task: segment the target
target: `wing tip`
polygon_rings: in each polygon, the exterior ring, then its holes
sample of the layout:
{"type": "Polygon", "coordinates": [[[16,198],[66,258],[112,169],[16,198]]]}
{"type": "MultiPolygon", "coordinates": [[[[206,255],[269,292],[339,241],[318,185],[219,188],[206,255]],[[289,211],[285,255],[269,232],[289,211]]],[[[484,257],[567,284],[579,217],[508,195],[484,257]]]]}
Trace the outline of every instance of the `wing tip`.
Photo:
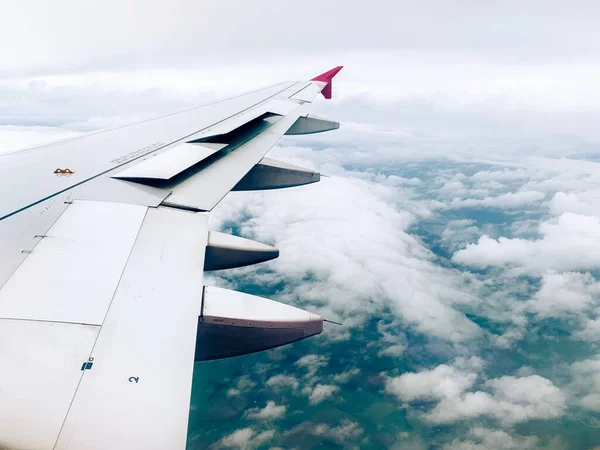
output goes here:
{"type": "Polygon", "coordinates": [[[321,92],[326,99],[331,99],[332,95],[332,81],[335,76],[338,72],[342,70],[343,66],[336,66],[336,67],[313,78],[309,81],[318,81],[327,83],[325,87],[323,88],[321,92]]]}
{"type": "Polygon", "coordinates": [[[336,67],[317,76],[311,79],[310,81],[318,81],[331,82],[331,81],[336,74],[340,71],[341,71],[344,66],[336,66],[336,67]]]}

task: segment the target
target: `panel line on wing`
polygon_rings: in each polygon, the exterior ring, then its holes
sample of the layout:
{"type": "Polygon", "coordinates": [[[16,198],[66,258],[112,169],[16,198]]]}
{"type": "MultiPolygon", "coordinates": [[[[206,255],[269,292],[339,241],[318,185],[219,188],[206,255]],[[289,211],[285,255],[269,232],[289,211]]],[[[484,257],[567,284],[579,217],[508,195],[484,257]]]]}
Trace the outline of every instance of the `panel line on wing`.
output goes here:
{"type": "Polygon", "coordinates": [[[77,325],[93,327],[101,327],[101,325],[97,324],[78,322],[63,321],[53,320],[35,319],[19,318],[0,318],[0,320],[13,321],[34,322],[51,323],[71,325],[77,325]]]}
{"type": "MultiPolygon", "coordinates": [[[[300,89],[288,97],[293,100],[298,100],[293,98],[295,96],[304,90],[311,86],[311,83],[308,83],[300,89]]],[[[302,100],[300,100],[300,101],[304,101],[302,100]]]]}

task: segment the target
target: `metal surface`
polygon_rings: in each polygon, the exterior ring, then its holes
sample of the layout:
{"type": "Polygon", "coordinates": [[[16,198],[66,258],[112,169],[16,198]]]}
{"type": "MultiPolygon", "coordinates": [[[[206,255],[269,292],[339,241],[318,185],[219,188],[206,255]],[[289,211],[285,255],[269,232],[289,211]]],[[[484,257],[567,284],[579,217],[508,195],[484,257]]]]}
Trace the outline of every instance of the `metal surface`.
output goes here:
{"type": "Polygon", "coordinates": [[[94,359],[94,368],[86,371],[57,443],[56,449],[184,449],[190,398],[197,320],[202,294],[202,278],[204,251],[207,241],[207,219],[205,215],[160,208],[148,211],[97,341],[91,354],[94,359]]]}
{"type": "Polygon", "coordinates": [[[81,369],[82,363],[88,361],[91,347],[99,331],[99,327],[34,321],[0,319],[0,449],[21,449],[52,450],[64,419],[83,373],[81,369]]]}
{"type": "Polygon", "coordinates": [[[77,202],[70,205],[0,291],[0,318],[30,319],[63,322],[94,324],[98,325],[102,323],[145,214],[147,208],[142,206],[103,202],[77,202]]]}

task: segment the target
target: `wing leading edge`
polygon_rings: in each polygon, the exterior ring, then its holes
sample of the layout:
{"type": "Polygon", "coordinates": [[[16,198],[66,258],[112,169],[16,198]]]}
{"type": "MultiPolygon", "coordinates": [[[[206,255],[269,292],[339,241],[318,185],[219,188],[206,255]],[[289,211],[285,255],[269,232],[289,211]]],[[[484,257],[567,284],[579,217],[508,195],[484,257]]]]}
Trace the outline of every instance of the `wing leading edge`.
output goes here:
{"type": "Polygon", "coordinates": [[[0,271],[0,365],[7,369],[0,371],[0,449],[46,449],[185,448],[193,362],[240,355],[284,345],[322,332],[323,322],[320,316],[283,304],[237,292],[203,286],[203,271],[237,267],[277,258],[279,250],[264,244],[208,230],[207,215],[229,191],[291,187],[319,181],[319,173],[264,157],[270,148],[285,134],[306,134],[337,129],[340,124],[307,115],[311,104],[319,92],[331,99],[331,80],[342,67],[337,67],[307,82],[282,83],[216,103],[134,125],[18,152],[0,158],[0,244],[3,254],[0,271]],[[6,181],[18,173],[14,184],[6,181]]]}

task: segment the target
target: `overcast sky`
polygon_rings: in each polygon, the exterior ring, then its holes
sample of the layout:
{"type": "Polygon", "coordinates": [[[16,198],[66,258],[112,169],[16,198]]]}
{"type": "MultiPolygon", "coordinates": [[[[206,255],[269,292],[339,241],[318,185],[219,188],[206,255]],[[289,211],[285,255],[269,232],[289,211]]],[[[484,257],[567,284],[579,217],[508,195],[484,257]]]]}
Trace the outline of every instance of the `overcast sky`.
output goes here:
{"type": "Polygon", "coordinates": [[[391,123],[418,132],[524,138],[548,136],[597,142],[600,136],[596,125],[600,119],[600,30],[597,26],[600,8],[596,2],[536,1],[521,2],[439,1],[410,2],[404,1],[258,1],[128,1],[82,2],[59,0],[54,2],[3,0],[0,26],[0,125],[59,125],[85,131],[163,113],[269,83],[289,79],[305,79],[341,63],[346,68],[333,89],[338,102],[320,102],[319,110],[334,113],[345,122],[391,123]]]}
{"type": "Polygon", "coordinates": [[[168,2],[138,0],[93,2],[26,0],[4,0],[0,22],[0,58],[3,75],[29,73],[66,72],[91,69],[107,70],[170,66],[203,68],[212,67],[217,61],[234,66],[235,60],[273,62],[274,57],[305,64],[313,57],[372,50],[433,52],[456,53],[483,60],[497,59],[541,64],[559,61],[587,63],[599,61],[600,35],[597,24],[599,6],[593,1],[530,1],[483,2],[474,0],[409,2],[405,1],[281,1],[269,0],[257,2],[235,1],[202,1],[176,0],[168,2]]]}

